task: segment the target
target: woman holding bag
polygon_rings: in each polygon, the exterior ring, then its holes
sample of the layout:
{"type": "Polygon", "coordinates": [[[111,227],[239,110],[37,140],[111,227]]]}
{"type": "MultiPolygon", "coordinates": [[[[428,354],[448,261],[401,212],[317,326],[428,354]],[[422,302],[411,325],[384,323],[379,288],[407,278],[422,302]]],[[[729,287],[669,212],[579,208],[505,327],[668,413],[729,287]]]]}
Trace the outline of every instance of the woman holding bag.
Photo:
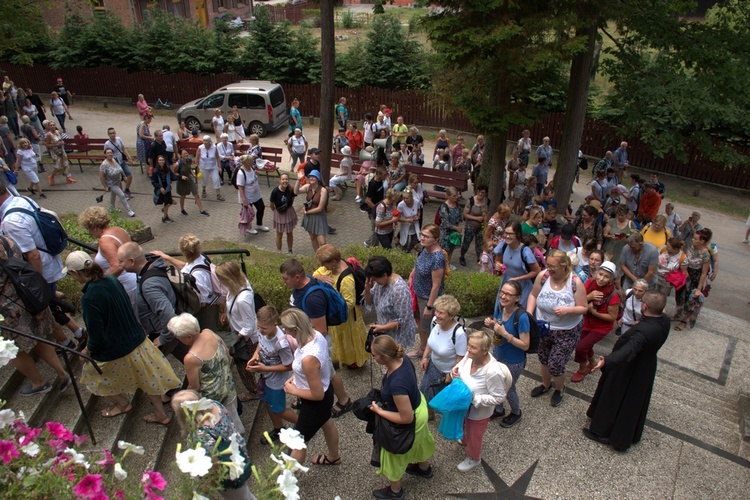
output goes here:
{"type": "Polygon", "coordinates": [[[416,373],[412,363],[404,361],[404,348],[387,335],[380,335],[373,340],[371,351],[374,360],[386,369],[381,389],[382,407],[373,401],[369,409],[381,418],[396,424],[406,425],[415,422],[414,439],[411,449],[403,454],[394,454],[380,448],[380,467],[377,472],[389,479],[389,486],[373,491],[373,496],[378,499],[405,498],[405,493],[400,483],[404,472],[430,479],[433,475],[433,470],[427,461],[435,452],[435,443],[427,424],[428,419],[427,402],[418,389],[416,373]]]}
{"type": "Polygon", "coordinates": [[[467,354],[453,369],[451,373],[454,378],[460,378],[472,392],[472,402],[464,420],[464,436],[462,441],[466,447],[466,459],[456,466],[460,472],[468,472],[477,466],[481,464],[482,440],[495,406],[503,403],[513,378],[507,367],[495,359],[490,352],[492,344],[492,338],[483,329],[470,333],[467,348],[467,354]]]}

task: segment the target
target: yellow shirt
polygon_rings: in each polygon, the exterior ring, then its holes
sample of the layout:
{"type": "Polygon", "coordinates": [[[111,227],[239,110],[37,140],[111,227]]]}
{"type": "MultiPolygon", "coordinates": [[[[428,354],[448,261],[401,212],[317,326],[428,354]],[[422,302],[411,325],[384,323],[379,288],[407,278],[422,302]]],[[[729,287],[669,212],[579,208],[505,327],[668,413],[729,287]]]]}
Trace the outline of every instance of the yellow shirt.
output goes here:
{"type": "Polygon", "coordinates": [[[652,244],[659,250],[665,247],[667,241],[671,236],[670,232],[667,228],[660,232],[653,231],[650,226],[649,226],[642,229],[641,233],[644,239],[644,242],[648,242],[652,244]]]}
{"type": "Polygon", "coordinates": [[[408,133],[408,127],[404,124],[401,125],[397,124],[393,128],[393,134],[395,141],[399,142],[405,139],[408,133]]]}

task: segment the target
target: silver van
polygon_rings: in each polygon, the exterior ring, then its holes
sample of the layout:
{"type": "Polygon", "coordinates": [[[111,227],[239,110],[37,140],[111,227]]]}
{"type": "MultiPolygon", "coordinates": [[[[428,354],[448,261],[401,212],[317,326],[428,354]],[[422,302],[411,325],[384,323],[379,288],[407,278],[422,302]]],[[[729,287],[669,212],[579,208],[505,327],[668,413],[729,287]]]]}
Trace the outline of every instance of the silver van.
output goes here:
{"type": "Polygon", "coordinates": [[[222,110],[222,116],[226,119],[233,106],[237,107],[246,125],[248,134],[256,134],[261,138],[269,132],[288,125],[288,112],[285,95],[283,89],[279,84],[268,81],[243,80],[218,89],[206,97],[188,103],[179,108],[177,115],[178,122],[185,121],[187,128],[191,130],[213,130],[212,121],[216,107],[222,110]]]}

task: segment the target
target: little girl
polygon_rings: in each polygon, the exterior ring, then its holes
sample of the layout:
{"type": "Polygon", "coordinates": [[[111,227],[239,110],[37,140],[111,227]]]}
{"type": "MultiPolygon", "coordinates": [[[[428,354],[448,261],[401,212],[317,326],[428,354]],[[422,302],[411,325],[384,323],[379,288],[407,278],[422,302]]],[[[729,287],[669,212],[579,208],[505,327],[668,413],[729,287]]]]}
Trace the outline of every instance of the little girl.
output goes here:
{"type": "Polygon", "coordinates": [[[530,248],[533,252],[535,258],[541,269],[546,269],[546,264],[544,255],[539,248],[539,244],[538,240],[536,236],[532,234],[523,235],[522,240],[523,244],[530,248]]]}
{"type": "MultiPolygon", "coordinates": [[[[277,325],[279,317],[277,310],[271,305],[266,305],[257,310],[257,326],[260,333],[258,345],[254,354],[246,366],[247,371],[261,373],[261,381],[258,385],[258,391],[259,399],[265,402],[268,413],[274,428],[269,434],[271,439],[278,442],[279,434],[283,424],[282,419],[292,423],[297,423],[298,414],[286,406],[286,395],[283,388],[291,370],[294,357],[293,353],[296,346],[291,345],[290,338],[277,325]]],[[[260,440],[261,444],[269,444],[265,437],[260,440]]]]}
{"type": "Polygon", "coordinates": [[[485,241],[484,246],[484,250],[478,263],[481,272],[483,273],[496,274],[496,271],[494,267],[493,250],[495,246],[491,240],[489,241],[485,241]]]}

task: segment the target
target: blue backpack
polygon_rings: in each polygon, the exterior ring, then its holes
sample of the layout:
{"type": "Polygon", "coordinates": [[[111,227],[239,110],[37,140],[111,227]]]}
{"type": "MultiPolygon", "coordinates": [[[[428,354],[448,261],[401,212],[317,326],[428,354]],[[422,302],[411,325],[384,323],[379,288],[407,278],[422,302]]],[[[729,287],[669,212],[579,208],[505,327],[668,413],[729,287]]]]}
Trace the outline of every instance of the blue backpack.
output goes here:
{"type": "Polygon", "coordinates": [[[340,293],[329,284],[310,278],[313,284],[306,292],[303,296],[299,307],[304,311],[306,310],[305,306],[307,297],[313,291],[318,290],[322,291],[325,296],[326,302],[326,322],[328,326],[336,326],[345,323],[348,319],[348,306],[342,294],[340,293]]]}
{"type": "Polygon", "coordinates": [[[55,213],[37,205],[27,197],[22,197],[30,204],[30,209],[15,207],[6,211],[5,217],[14,212],[19,212],[33,217],[42,236],[46,248],[36,248],[40,251],[53,255],[59,255],[67,247],[68,241],[68,236],[60,221],[55,213]]]}

